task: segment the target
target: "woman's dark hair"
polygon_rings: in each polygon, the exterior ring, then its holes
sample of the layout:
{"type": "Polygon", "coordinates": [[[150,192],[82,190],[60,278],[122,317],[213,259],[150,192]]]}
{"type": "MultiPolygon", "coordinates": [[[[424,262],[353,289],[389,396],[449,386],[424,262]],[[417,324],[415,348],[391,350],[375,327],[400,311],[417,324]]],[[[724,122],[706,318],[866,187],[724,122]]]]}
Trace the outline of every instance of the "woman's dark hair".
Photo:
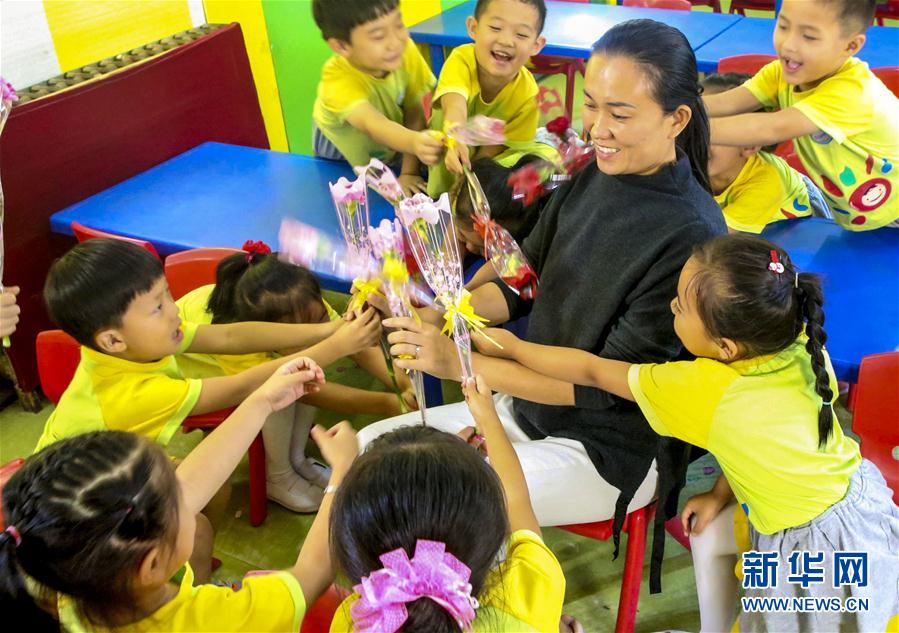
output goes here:
{"type": "MultiPolygon", "coordinates": [[[[485,580],[509,531],[504,494],[499,478],[478,452],[457,437],[431,427],[410,426],[399,428],[376,439],[356,461],[343,480],[334,500],[330,520],[330,539],[333,559],[353,584],[382,567],[379,556],[401,547],[412,558],[418,538],[445,542],[448,551],[471,569],[472,596],[478,597],[486,589],[485,580]]],[[[408,618],[400,631],[458,632],[459,627],[447,611],[427,597],[407,604],[408,618]]]]}
{"type": "Polygon", "coordinates": [[[174,547],[178,530],[178,485],[170,460],[159,446],[135,434],[116,431],[93,432],[56,442],[29,459],[4,487],[2,500],[5,522],[16,529],[20,542],[9,532],[0,532],[0,602],[4,616],[22,620],[37,611],[37,604],[55,604],[51,597],[57,592],[72,597],[85,619],[106,626],[114,616],[130,615],[134,604],[131,581],[145,556],[154,546],[174,547]],[[39,596],[30,595],[25,582],[25,575],[38,583],[39,596]]]}
{"type": "MultiPolygon", "coordinates": [[[[505,228],[519,243],[529,234],[536,224],[542,207],[546,200],[544,196],[526,207],[521,199],[512,199],[512,189],[508,183],[509,176],[517,169],[529,163],[541,160],[537,155],[526,155],[511,168],[502,166],[490,158],[482,158],[473,161],[471,165],[472,172],[477,176],[491,209],[491,218],[505,228]]],[[[459,177],[451,190],[451,199],[455,200],[456,216],[470,222],[474,210],[465,179],[459,177]]]]}
{"type": "Polygon", "coordinates": [[[748,357],[778,353],[793,344],[804,328],[808,339],[806,349],[810,356],[817,394],[823,399],[818,419],[819,446],[823,448],[832,433],[833,421],[832,401],[834,396],[823,350],[827,339],[824,329],[823,294],[818,276],[808,273],[797,273],[787,253],[780,247],[759,237],[742,234],[718,236],[695,249],[693,256],[700,268],[689,283],[688,290],[695,293],[698,313],[709,335],[714,338],[729,338],[740,344],[748,357]],[[777,272],[768,267],[773,263],[783,265],[783,272],[777,272]]]}
{"type": "Polygon", "coordinates": [[[216,283],[207,305],[207,310],[213,314],[213,324],[247,321],[285,322],[308,322],[312,320],[314,305],[322,306],[321,288],[317,279],[308,269],[281,261],[276,253],[258,254],[241,252],[224,258],[219,264],[216,271],[216,283]]]}
{"type": "Polygon", "coordinates": [[[702,88],[699,83],[695,56],[687,39],[678,29],[650,19],[640,19],[625,22],[612,27],[593,45],[592,54],[602,54],[629,58],[645,69],[646,76],[649,81],[654,99],[666,113],[673,113],[681,104],[689,107],[693,115],[686,127],[677,137],[677,144],[689,158],[694,176],[703,188],[712,193],[707,169],[710,137],[708,116],[701,98],[702,88]]]}
{"type": "Polygon", "coordinates": [[[137,245],[121,240],[106,238],[97,238],[78,244],[53,263],[46,278],[43,295],[51,320],[81,344],[97,350],[94,336],[104,328],[121,326],[123,317],[132,301],[140,294],[148,292],[163,276],[162,263],[147,250],[137,245]]]}

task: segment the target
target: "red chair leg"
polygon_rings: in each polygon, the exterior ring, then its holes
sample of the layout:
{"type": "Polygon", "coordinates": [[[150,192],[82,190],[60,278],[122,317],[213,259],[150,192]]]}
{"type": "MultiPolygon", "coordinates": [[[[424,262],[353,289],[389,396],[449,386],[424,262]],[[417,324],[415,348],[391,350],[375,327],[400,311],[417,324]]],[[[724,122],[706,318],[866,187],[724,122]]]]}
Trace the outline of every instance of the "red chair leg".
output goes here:
{"type": "Polygon", "coordinates": [[[573,121],[573,107],[575,86],[576,74],[577,70],[575,64],[572,63],[567,66],[566,73],[566,84],[565,107],[565,114],[569,121],[573,121]]]}
{"type": "Polygon", "coordinates": [[[267,514],[267,501],[265,455],[261,432],[253,441],[248,451],[250,502],[250,522],[252,526],[257,527],[265,521],[267,514]]]}
{"type": "Polygon", "coordinates": [[[665,529],[679,544],[689,551],[691,551],[691,547],[689,537],[684,533],[680,515],[676,515],[665,522],[665,529]]]}
{"type": "Polygon", "coordinates": [[[631,513],[628,518],[628,539],[615,633],[633,633],[634,629],[642,576],[647,530],[647,509],[643,508],[631,513]]]}

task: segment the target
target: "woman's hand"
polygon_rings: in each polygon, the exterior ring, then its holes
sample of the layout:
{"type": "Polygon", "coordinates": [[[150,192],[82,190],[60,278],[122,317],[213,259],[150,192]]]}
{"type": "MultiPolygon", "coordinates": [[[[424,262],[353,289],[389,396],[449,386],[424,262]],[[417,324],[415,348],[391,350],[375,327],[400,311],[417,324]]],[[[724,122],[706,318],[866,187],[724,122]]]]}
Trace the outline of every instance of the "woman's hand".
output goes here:
{"type": "Polygon", "coordinates": [[[323,371],[312,359],[305,357],[299,357],[283,364],[258,388],[254,395],[263,399],[270,406],[272,411],[277,411],[291,404],[306,394],[317,392],[325,380],[323,371]]]}
{"type": "Polygon", "coordinates": [[[520,340],[515,334],[508,330],[501,328],[484,328],[483,330],[473,331],[471,338],[480,353],[484,355],[498,358],[515,359],[515,349],[520,340]],[[490,341],[488,337],[500,345],[498,345],[490,341]]]}
{"type": "Polygon", "coordinates": [[[449,338],[441,334],[436,326],[424,322],[420,323],[409,317],[387,319],[383,322],[385,326],[397,330],[388,334],[388,341],[391,345],[390,352],[395,359],[394,366],[403,369],[418,370],[440,378],[460,380],[461,370],[455,346],[449,338]],[[404,355],[413,356],[410,359],[397,358],[404,355]]]}

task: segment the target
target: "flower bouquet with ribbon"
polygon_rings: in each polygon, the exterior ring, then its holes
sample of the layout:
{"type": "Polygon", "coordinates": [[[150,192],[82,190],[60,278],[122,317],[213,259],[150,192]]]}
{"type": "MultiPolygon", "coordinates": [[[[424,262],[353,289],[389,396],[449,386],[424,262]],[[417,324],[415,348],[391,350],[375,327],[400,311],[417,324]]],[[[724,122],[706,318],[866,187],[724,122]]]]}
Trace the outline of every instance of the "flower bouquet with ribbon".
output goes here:
{"type": "MultiPolygon", "coordinates": [[[[396,218],[392,221],[384,219],[377,228],[369,227],[368,232],[374,258],[381,262],[380,278],[392,317],[411,317],[418,320],[417,314],[413,308],[409,298],[411,294],[412,284],[405,262],[406,254],[402,225],[396,218]]],[[[426,426],[426,404],[422,372],[410,371],[410,377],[419,406],[422,424],[426,426]]]]}
{"type": "Polygon", "coordinates": [[[560,157],[557,162],[542,160],[529,163],[512,173],[507,181],[513,192],[513,199],[523,199],[524,205],[530,205],[544,194],[558,187],[569,180],[584,167],[593,160],[594,150],[592,143],[582,140],[574,130],[569,127],[570,123],[566,117],[559,117],[547,124],[544,139],[556,146],[560,157]]]}
{"type": "Polygon", "coordinates": [[[477,176],[466,166],[464,170],[468,191],[472,201],[474,228],[484,240],[484,256],[492,265],[499,276],[507,286],[524,299],[531,300],[536,297],[538,285],[537,274],[516,241],[506,229],[491,219],[490,207],[477,176]]]}
{"type": "MultiPolygon", "coordinates": [[[[353,257],[360,260],[372,258],[372,245],[369,239],[369,214],[366,181],[366,174],[359,174],[356,179],[351,181],[341,176],[336,183],[328,183],[340,225],[347,247],[353,257]]],[[[381,279],[376,268],[372,266],[368,275],[355,278],[352,283],[354,291],[347,309],[354,312],[362,309],[371,296],[384,296],[381,291],[381,279]]],[[[398,384],[385,332],[381,337],[380,345],[393,388],[399,399],[401,411],[405,414],[409,410],[402,397],[402,391],[398,384]]]]}
{"type": "Polygon", "coordinates": [[[448,194],[444,193],[436,202],[424,194],[417,194],[400,202],[398,216],[406,231],[408,243],[424,277],[445,310],[443,334],[451,334],[456,345],[462,370],[462,380],[472,377],[470,329],[482,330],[487,320],[475,314],[470,302],[470,294],[463,286],[464,281],[452,213],[449,205],[448,194]]]}
{"type": "MultiPolygon", "coordinates": [[[[12,107],[12,103],[18,100],[17,95],[12,85],[0,76],[0,132],[1,134],[12,107]]],[[[5,256],[3,227],[5,218],[4,211],[4,199],[2,189],[2,184],[0,184],[0,292],[2,292],[3,266],[5,256]]],[[[7,336],[2,339],[2,347],[10,347],[10,338],[7,336]]]]}

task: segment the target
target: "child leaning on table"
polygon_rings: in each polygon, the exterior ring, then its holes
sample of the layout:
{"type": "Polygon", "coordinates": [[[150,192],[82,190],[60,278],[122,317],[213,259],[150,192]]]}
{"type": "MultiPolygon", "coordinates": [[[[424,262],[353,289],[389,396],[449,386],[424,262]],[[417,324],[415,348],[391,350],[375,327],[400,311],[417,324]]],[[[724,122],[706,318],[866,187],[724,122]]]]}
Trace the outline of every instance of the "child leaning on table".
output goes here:
{"type": "MultiPolygon", "coordinates": [[[[159,631],[298,631],[305,612],[334,578],[328,550],[327,520],[331,495],[327,495],[293,566],[283,571],[245,578],[240,590],[208,584],[193,587],[194,573],[187,561],[195,528],[194,517],[232,473],[269,414],[316,390],[324,376],[313,360],[297,358],[283,364],[176,467],[157,444],[138,434],[118,431],[91,432],[59,441],[31,457],[3,488],[3,512],[8,527],[0,535],[0,601],[5,622],[16,630],[114,631],[120,633],[159,631]],[[170,580],[181,569],[185,572],[180,583],[170,580]]],[[[311,433],[334,470],[329,484],[336,488],[358,452],[357,438],[348,423],[343,422],[328,430],[316,426],[311,433]]]]}
{"type": "Polygon", "coordinates": [[[694,540],[693,555],[704,630],[726,630],[732,622],[718,621],[708,628],[706,608],[734,610],[720,598],[736,583],[732,565],[706,567],[713,554],[736,553],[733,524],[737,501],[748,518],[752,551],[776,552],[777,578],[768,586],[746,588],[746,597],[866,598],[871,610],[855,613],[744,612],[740,619],[740,630],[804,630],[806,618],[813,617],[813,630],[884,630],[890,617],[899,611],[899,511],[877,467],[860,457],[858,443],[844,436],[832,408],[837,385],[825,346],[823,295],[816,275],[796,272],[785,251],[756,236],[739,234],[718,237],[697,248],[682,269],[672,307],[675,332],[696,360],[655,364],[636,364],[601,358],[583,351],[523,342],[506,330],[488,330],[504,346],[478,345],[483,353],[506,356],[548,376],[602,389],[637,403],[654,431],[705,448],[717,458],[724,474],[712,492],[690,499],[683,513],[686,524],[695,515],[694,533],[712,530],[720,540],[694,540]],[[842,586],[836,582],[834,554],[838,552],[866,552],[870,582],[865,586],[842,586]],[[823,553],[824,581],[803,587],[789,582],[791,552],[823,553]]]}
{"type": "MultiPolygon", "coordinates": [[[[81,360],[73,378],[47,422],[36,450],[67,437],[97,430],[124,430],[136,432],[165,446],[188,416],[220,410],[240,403],[282,364],[300,354],[266,362],[236,374],[202,379],[183,378],[174,355],[182,353],[237,354],[306,347],[303,353],[323,365],[376,344],[381,327],[372,309],[352,321],[316,324],[292,324],[257,322],[210,325],[183,322],[169,292],[161,262],[139,246],[113,239],[93,239],[77,245],[51,266],[43,292],[51,319],[81,344],[81,360]]],[[[290,443],[265,442],[267,489],[269,498],[294,511],[308,512],[316,510],[321,500],[322,489],[294,473],[289,457],[290,443]]],[[[265,425],[284,423],[274,416],[265,425]]]]}
{"type": "Polygon", "coordinates": [[[899,227],[899,175],[899,101],[856,55],[865,43],[865,32],[873,19],[876,0],[784,0],[775,26],[774,45],[778,57],[742,86],[704,98],[711,120],[711,143],[739,147],[771,145],[792,139],[798,156],[810,177],[825,195],[835,220],[844,228],[855,231],[876,229],[884,226],[899,227]],[[759,107],[778,108],[775,112],[755,113],[759,107]]]}
{"type": "Polygon", "coordinates": [[[478,0],[473,15],[467,18],[468,33],[475,43],[455,47],[442,68],[433,99],[434,110],[430,123],[431,130],[444,131],[453,124],[463,123],[478,114],[505,121],[505,144],[473,148],[471,152],[464,143],[454,142],[447,150],[444,161],[433,164],[429,170],[428,192],[433,198],[451,189],[455,175],[462,175],[462,167],[476,157],[492,158],[505,167],[511,167],[530,154],[550,160],[558,160],[555,148],[535,140],[539,116],[536,100],[538,89],[535,79],[525,64],[544,47],[545,40],[541,35],[546,15],[546,6],[543,0],[478,0]]]}
{"type": "Polygon", "coordinates": [[[372,157],[400,167],[399,181],[407,196],[426,189],[420,174],[420,162],[429,165],[439,161],[443,148],[442,142],[427,132],[422,98],[434,87],[435,77],[409,36],[400,12],[398,0],[314,0],[312,4],[313,16],[325,41],[335,54],[324,65],[313,109],[313,142],[315,155],[337,160],[346,160],[355,166],[366,165],[372,157]]]}
{"type": "Polygon", "coordinates": [[[465,631],[558,631],[566,583],[559,563],[542,539],[520,463],[496,413],[490,389],[478,375],[463,386],[468,407],[490,447],[489,465],[480,453],[454,435],[426,426],[404,426],[375,439],[347,472],[333,502],[330,520],[330,540],[335,566],[354,586],[355,592],[336,610],[331,632],[392,633],[397,630],[436,633],[465,631]]]}
{"type": "MultiPolygon", "coordinates": [[[[806,216],[833,217],[820,191],[807,177],[794,169],[782,158],[774,154],[774,146],[735,147],[711,144],[709,154],[709,176],[715,198],[721,208],[730,232],[738,231],[759,234],[769,223],[806,216]]],[[[736,73],[708,74],[702,81],[704,95],[716,94],[738,87],[751,78],[748,74],[736,73]]]]}
{"type": "MultiPolygon", "coordinates": [[[[199,287],[176,301],[182,320],[202,324],[223,324],[249,321],[283,323],[326,323],[342,319],[322,297],[318,279],[307,269],[284,262],[262,242],[246,242],[244,251],[224,258],[217,267],[216,283],[199,287]]],[[[327,481],[327,473],[319,462],[305,455],[305,448],[317,407],[348,414],[367,413],[389,417],[417,408],[409,378],[402,372],[396,372],[397,385],[402,389],[404,410],[396,393],[380,348],[371,347],[353,354],[351,358],[385,385],[387,391],[364,390],[331,382],[292,407],[287,407],[276,415],[290,417],[291,423],[266,426],[264,434],[272,443],[289,445],[291,463],[295,471],[305,479],[324,487],[327,481]],[[283,437],[274,438],[274,433],[282,433],[283,437]]],[[[205,377],[233,375],[279,356],[275,351],[252,354],[232,355],[184,353],[177,357],[179,368],[186,377],[205,377]]]]}

